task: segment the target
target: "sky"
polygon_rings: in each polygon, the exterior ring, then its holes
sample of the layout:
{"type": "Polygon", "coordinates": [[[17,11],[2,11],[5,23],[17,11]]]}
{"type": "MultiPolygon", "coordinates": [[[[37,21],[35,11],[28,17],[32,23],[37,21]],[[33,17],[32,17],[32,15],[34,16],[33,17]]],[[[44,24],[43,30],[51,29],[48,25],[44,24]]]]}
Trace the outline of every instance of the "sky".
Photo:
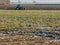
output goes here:
{"type": "Polygon", "coordinates": [[[33,1],[36,1],[36,3],[45,4],[60,4],[60,0],[10,0],[10,2],[18,3],[20,1],[22,3],[33,3],[33,1]]]}
{"type": "Polygon", "coordinates": [[[60,2],[60,0],[12,0],[10,1],[15,1],[15,2],[19,1],[26,2],[36,1],[41,2],[39,1],[47,2],[45,1],[49,2],[53,2],[51,1],[56,2],[60,2]]]}

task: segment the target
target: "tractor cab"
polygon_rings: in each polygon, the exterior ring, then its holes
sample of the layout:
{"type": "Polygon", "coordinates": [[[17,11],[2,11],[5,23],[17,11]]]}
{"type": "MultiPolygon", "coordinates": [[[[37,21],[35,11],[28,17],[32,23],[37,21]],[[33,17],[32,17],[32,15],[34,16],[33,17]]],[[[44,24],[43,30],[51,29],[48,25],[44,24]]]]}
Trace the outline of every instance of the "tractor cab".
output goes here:
{"type": "Polygon", "coordinates": [[[18,4],[16,7],[16,10],[25,10],[25,8],[24,8],[18,4]]]}

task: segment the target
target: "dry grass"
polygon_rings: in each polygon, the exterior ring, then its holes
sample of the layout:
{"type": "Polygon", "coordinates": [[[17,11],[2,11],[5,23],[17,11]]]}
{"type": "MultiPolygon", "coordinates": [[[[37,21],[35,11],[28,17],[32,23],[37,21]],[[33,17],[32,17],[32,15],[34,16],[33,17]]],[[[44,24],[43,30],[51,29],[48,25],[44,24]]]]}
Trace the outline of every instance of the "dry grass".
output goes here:
{"type": "MultiPolygon", "coordinates": [[[[55,26],[60,26],[60,11],[59,10],[0,10],[0,31],[1,29],[4,29],[4,30],[9,30],[10,28],[11,30],[17,29],[18,28],[20,29],[20,28],[25,28],[25,27],[40,27],[40,26],[43,26],[46,27],[47,26],[47,27],[55,27],[55,26]]],[[[51,42],[51,43],[47,43],[45,44],[45,41],[49,41],[49,38],[35,38],[35,37],[30,37],[30,36],[23,36],[21,37],[21,36],[17,36],[17,37],[15,37],[13,36],[13,37],[9,37],[7,36],[7,37],[0,37],[0,45],[60,45],[60,42],[51,42]],[[3,43],[1,43],[2,41],[3,43]],[[15,43],[14,42],[15,42],[15,43]],[[4,44],[5,43],[5,44],[4,44]]]]}
{"type": "Polygon", "coordinates": [[[27,27],[35,27],[42,26],[47,27],[45,26],[50,27],[54,26],[52,27],[59,26],[60,26],[60,11],[58,10],[0,10],[0,29],[14,29],[22,27],[22,28],[27,27]]]}

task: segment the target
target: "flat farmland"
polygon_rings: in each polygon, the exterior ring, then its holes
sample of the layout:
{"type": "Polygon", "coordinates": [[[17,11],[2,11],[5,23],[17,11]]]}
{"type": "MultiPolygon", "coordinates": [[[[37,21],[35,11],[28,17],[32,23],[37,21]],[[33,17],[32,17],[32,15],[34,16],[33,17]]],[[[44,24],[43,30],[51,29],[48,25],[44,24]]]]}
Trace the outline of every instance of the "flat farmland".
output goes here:
{"type": "Polygon", "coordinates": [[[1,24],[0,29],[14,29],[19,28],[32,27],[41,27],[39,26],[46,27],[53,27],[60,26],[60,11],[59,10],[55,11],[57,10],[33,10],[35,11],[31,10],[17,10],[19,11],[15,10],[11,10],[13,11],[9,10],[8,11],[6,10],[2,11],[4,10],[0,10],[0,26],[1,24]]]}
{"type": "Polygon", "coordinates": [[[60,11],[58,10],[0,10],[0,45],[60,45],[60,11]]]}

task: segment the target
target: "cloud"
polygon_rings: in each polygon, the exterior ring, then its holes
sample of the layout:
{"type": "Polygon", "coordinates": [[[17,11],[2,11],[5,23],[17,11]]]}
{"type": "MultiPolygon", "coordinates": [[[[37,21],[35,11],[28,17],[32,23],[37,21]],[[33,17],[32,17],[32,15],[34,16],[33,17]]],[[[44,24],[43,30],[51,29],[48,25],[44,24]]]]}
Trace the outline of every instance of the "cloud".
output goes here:
{"type": "Polygon", "coordinates": [[[33,3],[33,1],[34,1],[38,4],[60,4],[60,0],[11,0],[9,1],[12,2],[18,3],[19,1],[24,4],[25,2],[25,4],[28,3],[33,3]]]}

